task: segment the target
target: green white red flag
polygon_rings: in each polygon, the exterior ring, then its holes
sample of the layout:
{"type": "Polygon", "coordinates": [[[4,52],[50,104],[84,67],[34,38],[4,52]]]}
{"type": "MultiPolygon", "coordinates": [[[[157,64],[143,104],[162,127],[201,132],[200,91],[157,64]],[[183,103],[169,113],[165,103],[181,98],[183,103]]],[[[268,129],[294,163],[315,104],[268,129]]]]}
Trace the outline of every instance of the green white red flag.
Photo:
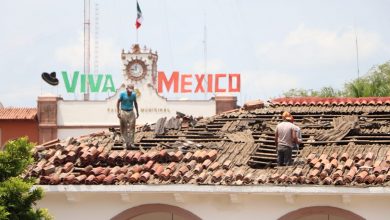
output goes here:
{"type": "Polygon", "coordinates": [[[135,25],[137,30],[141,25],[143,20],[142,13],[142,12],[139,5],[138,0],[137,3],[137,17],[135,25]]]}

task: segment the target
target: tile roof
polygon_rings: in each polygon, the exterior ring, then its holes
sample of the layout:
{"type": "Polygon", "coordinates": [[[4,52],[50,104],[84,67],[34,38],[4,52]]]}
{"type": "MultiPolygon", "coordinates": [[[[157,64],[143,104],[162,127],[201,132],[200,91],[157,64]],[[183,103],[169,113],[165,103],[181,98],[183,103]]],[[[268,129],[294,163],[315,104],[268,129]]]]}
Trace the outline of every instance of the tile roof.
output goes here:
{"type": "Polygon", "coordinates": [[[37,108],[0,108],[0,120],[19,119],[25,119],[29,120],[36,119],[37,115],[37,108]]]}
{"type": "Polygon", "coordinates": [[[263,184],[280,185],[330,185],[353,186],[386,186],[390,184],[390,107],[384,103],[373,106],[368,103],[350,105],[330,106],[315,105],[311,106],[286,106],[274,105],[249,111],[242,109],[199,120],[193,127],[174,129],[170,126],[156,125],[158,132],[148,129],[140,128],[135,137],[136,149],[122,150],[119,131],[112,128],[109,132],[103,132],[65,140],[56,140],[36,147],[35,152],[36,164],[29,170],[28,175],[37,177],[40,184],[189,184],[228,185],[259,185],[263,184]],[[302,128],[303,144],[300,151],[294,150],[294,166],[275,167],[276,153],[273,139],[275,126],[281,120],[280,116],[283,111],[290,111],[294,116],[296,124],[302,128]]]}
{"type": "Polygon", "coordinates": [[[333,105],[380,105],[385,104],[389,105],[390,103],[390,97],[371,97],[353,98],[347,97],[349,98],[332,98],[312,97],[298,97],[294,98],[277,98],[270,101],[271,104],[276,105],[299,105],[297,106],[306,105],[322,105],[326,106],[333,105]]]}

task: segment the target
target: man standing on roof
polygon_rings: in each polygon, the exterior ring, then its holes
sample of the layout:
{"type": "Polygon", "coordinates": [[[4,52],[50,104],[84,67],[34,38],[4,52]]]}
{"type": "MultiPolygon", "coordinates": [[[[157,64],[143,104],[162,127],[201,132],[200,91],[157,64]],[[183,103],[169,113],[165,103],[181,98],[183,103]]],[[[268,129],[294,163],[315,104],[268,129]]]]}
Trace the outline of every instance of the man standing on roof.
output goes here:
{"type": "Polygon", "coordinates": [[[138,106],[136,98],[136,94],[134,91],[134,85],[126,85],[126,91],[121,93],[117,102],[117,115],[120,120],[120,128],[121,132],[124,142],[124,147],[129,148],[134,147],[133,142],[134,144],[134,140],[135,124],[136,120],[139,116],[138,106]],[[136,110],[136,117],[134,111],[134,106],[136,110]],[[119,108],[120,105],[120,110],[119,108]]]}
{"type": "Polygon", "coordinates": [[[297,136],[298,143],[295,144],[293,149],[295,149],[299,150],[299,146],[302,142],[302,136],[300,127],[295,124],[294,123],[294,119],[292,115],[291,116],[291,121],[290,121],[295,127],[296,136],[297,136]]]}
{"type": "Polygon", "coordinates": [[[285,111],[282,115],[283,122],[279,123],[276,128],[275,137],[275,143],[277,151],[278,158],[277,159],[278,166],[285,166],[292,165],[292,150],[295,144],[299,143],[298,138],[297,140],[296,126],[291,123],[292,117],[290,113],[285,111]]]}

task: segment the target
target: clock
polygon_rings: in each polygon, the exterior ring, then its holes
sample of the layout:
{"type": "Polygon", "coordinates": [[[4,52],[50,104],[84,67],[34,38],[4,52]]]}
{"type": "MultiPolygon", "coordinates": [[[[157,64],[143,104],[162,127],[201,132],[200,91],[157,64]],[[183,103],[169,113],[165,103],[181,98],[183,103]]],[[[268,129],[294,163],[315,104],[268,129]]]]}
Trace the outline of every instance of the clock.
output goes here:
{"type": "Polygon", "coordinates": [[[143,61],[139,60],[133,60],[129,62],[126,68],[126,72],[129,78],[130,79],[136,81],[142,80],[146,75],[147,71],[147,69],[146,65],[143,61]]]}

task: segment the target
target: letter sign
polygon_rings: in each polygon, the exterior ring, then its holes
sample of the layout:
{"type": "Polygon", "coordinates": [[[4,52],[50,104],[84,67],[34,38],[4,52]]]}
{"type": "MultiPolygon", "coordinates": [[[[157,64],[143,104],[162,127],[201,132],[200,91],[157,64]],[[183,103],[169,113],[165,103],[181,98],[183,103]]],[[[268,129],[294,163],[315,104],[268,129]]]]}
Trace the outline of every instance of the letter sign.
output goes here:
{"type": "Polygon", "coordinates": [[[240,92],[240,84],[241,82],[239,73],[232,73],[228,74],[224,73],[212,74],[180,74],[176,71],[173,72],[169,79],[168,79],[163,71],[158,71],[158,93],[162,93],[164,91],[171,92],[173,86],[173,93],[204,93],[206,92],[211,93],[240,92]],[[207,87],[204,86],[204,81],[206,81],[207,87]]]}

